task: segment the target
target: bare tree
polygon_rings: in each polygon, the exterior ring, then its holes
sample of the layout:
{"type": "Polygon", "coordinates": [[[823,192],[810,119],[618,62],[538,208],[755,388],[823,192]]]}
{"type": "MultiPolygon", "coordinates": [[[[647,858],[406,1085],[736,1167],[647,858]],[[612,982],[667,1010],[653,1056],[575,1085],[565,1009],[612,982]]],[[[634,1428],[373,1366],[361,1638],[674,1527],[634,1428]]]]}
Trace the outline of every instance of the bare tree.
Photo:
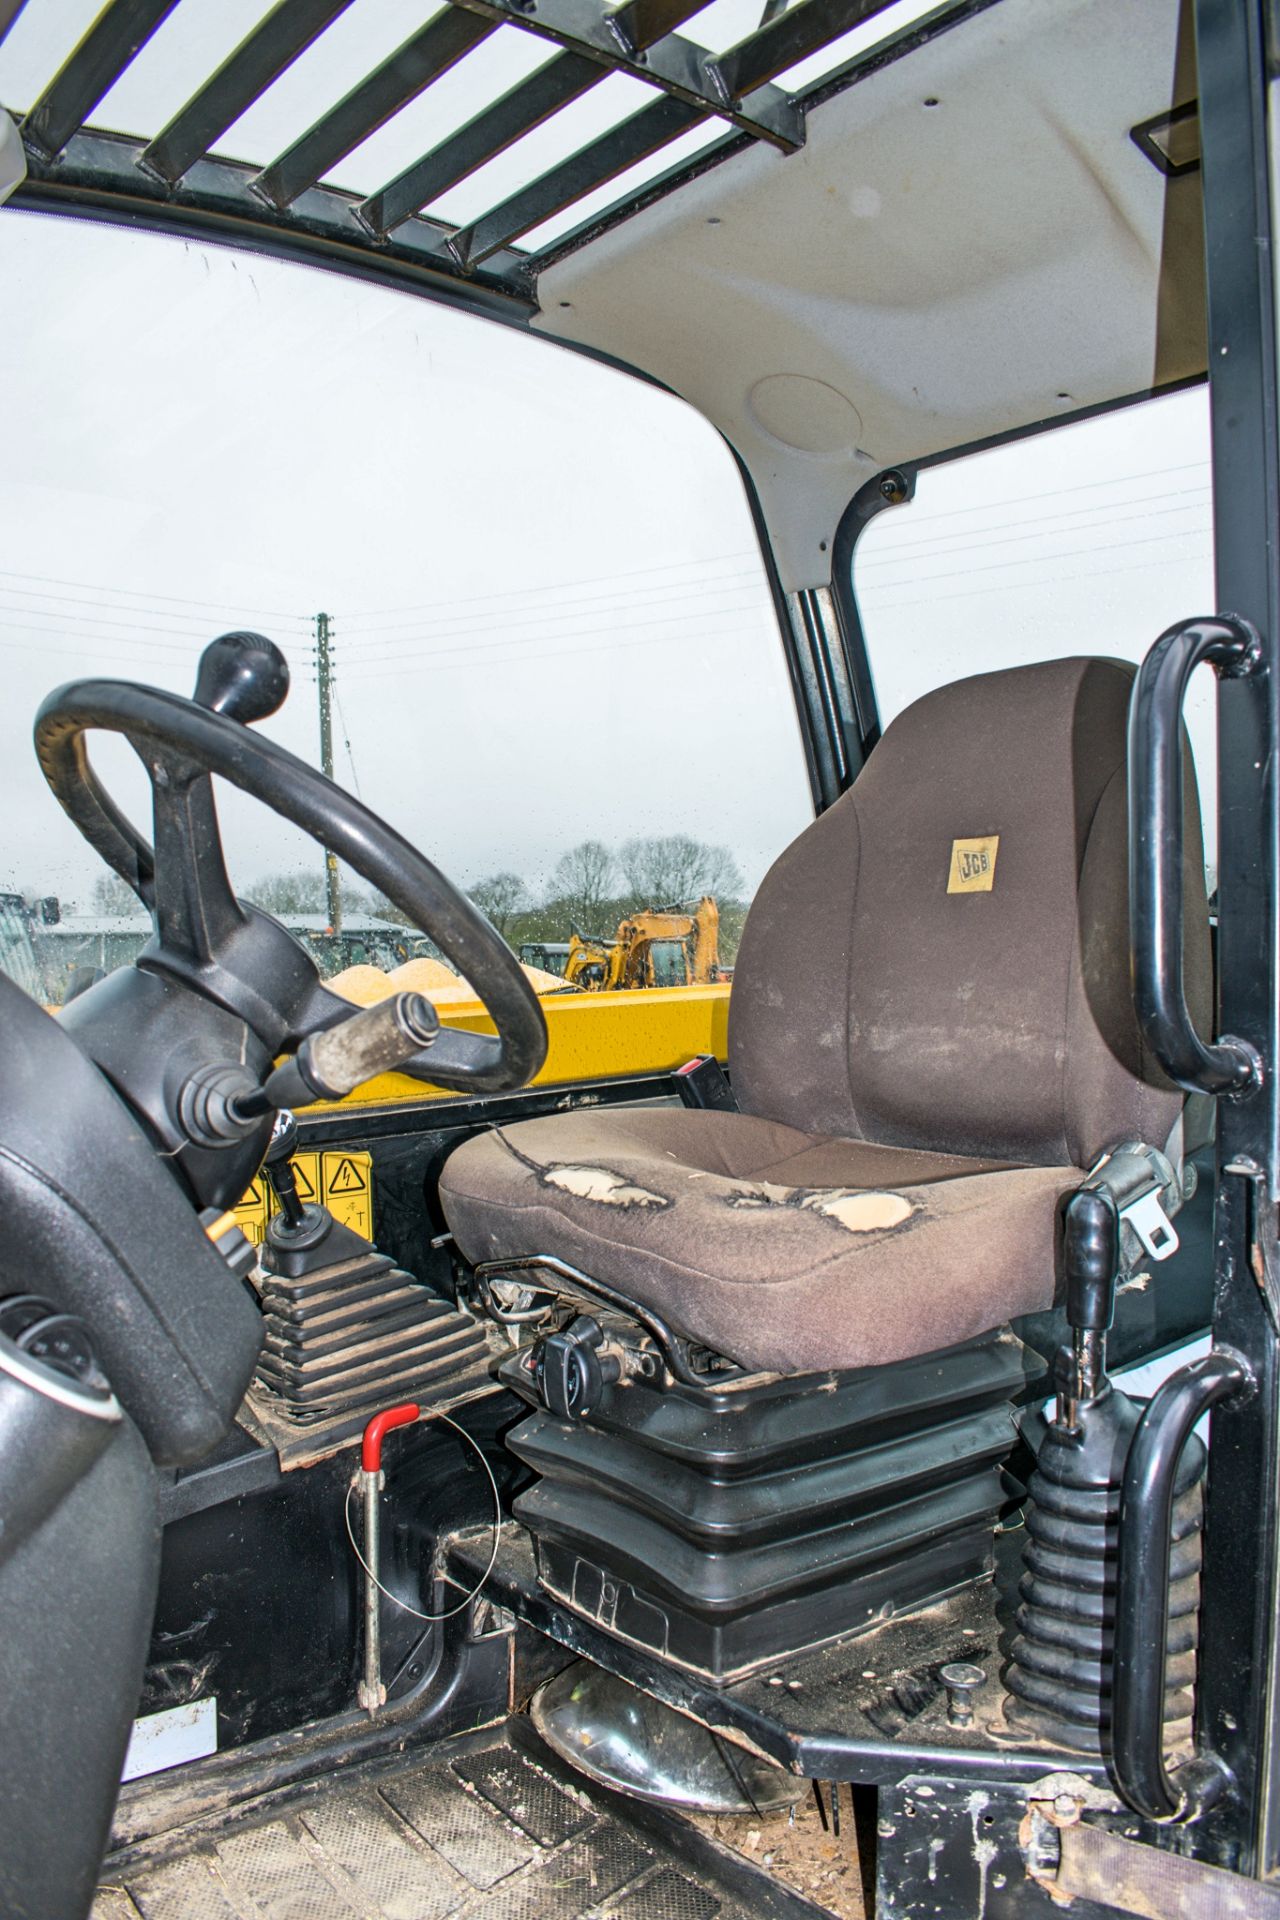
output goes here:
{"type": "Polygon", "coordinates": [[[707,893],[725,901],[739,897],[744,889],[744,879],[728,848],[704,843],[684,835],[629,839],[620,850],[620,859],[629,890],[639,905],[658,906],[691,903],[707,893]]]}
{"type": "Polygon", "coordinates": [[[578,844],[561,857],[553,871],[551,879],[551,895],[575,923],[585,928],[594,920],[602,906],[612,896],[615,878],[615,861],[612,852],[601,841],[589,840],[578,844]]]}
{"type": "MultiPolygon", "coordinates": [[[[260,877],[246,888],[245,897],[263,910],[278,916],[327,913],[326,880],[322,872],[298,871],[260,877]]],[[[348,884],[344,877],[341,883],[342,903],[347,910],[362,913],[369,910],[369,898],[365,892],[348,884]]]]}
{"type": "Polygon", "coordinates": [[[105,916],[130,916],[142,914],[146,911],[141,901],[128,884],[114,872],[98,874],[93,884],[91,899],[93,912],[105,916]]]}
{"type": "Polygon", "coordinates": [[[528,889],[520,876],[510,871],[501,871],[477,882],[468,889],[469,898],[491,922],[498,932],[505,935],[511,919],[526,908],[529,903],[528,889]]]}

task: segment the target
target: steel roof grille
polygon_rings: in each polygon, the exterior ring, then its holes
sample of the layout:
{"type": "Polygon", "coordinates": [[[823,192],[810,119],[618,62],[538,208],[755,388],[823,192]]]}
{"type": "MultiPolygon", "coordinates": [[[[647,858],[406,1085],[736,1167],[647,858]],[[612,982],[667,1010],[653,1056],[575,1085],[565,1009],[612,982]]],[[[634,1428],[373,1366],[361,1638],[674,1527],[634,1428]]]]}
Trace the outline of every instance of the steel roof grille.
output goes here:
{"type": "MultiPolygon", "coordinates": [[[[566,50],[361,204],[360,215],[375,233],[386,234],[597,83],[607,70],[622,71],[659,89],[692,111],[655,115],[635,129],[631,119],[610,134],[511,198],[495,215],[521,207],[519,232],[540,223],[523,217],[523,204],[541,205],[553,182],[559,192],[567,179],[587,176],[589,155],[596,170],[580,192],[601,185],[708,114],[726,118],[746,131],[791,151],[803,142],[802,112],[778,88],[761,87],[741,110],[724,93],[713,56],[670,29],[700,11],[707,0],[631,0],[614,11],[593,0],[536,0],[536,15],[523,11],[528,0],[456,0],[459,5],[494,22],[507,22],[562,45],[566,50]],[[615,165],[609,142],[616,138],[619,153],[637,141],[642,143],[623,163],[615,165]]],[[[829,0],[846,8],[857,0],[829,0]]]]}
{"type": "Polygon", "coordinates": [[[553,59],[517,85],[387,185],[361,203],[359,215],[375,233],[386,234],[598,83],[605,71],[593,61],[566,52],[553,59]]]}
{"type": "Polygon", "coordinates": [[[274,206],[285,210],[304,191],[320,182],[327,172],[493,32],[498,22],[449,5],[401,45],[387,59],[255,179],[255,186],[274,206]]]}
{"type": "Polygon", "coordinates": [[[447,244],[461,265],[470,269],[512,241],[670,142],[704,118],[699,109],[679,99],[664,97],[645,107],[467,227],[459,230],[447,244]]]}
{"type": "Polygon", "coordinates": [[[715,68],[727,96],[735,100],[743,98],[816,51],[885,10],[893,0],[799,0],[715,59],[715,68]]]}
{"type": "Polygon", "coordinates": [[[698,0],[693,6],[686,0],[625,0],[625,4],[619,6],[607,16],[607,26],[623,46],[633,52],[646,50],[674,31],[707,4],[707,0],[698,0]]]}
{"type": "Polygon", "coordinates": [[[177,4],[177,0],[118,0],[104,8],[22,121],[22,136],[49,157],[58,154],[135,58],[177,4]]]}
{"type": "Polygon", "coordinates": [[[170,184],[176,184],[243,113],[323,32],[353,0],[278,0],[278,4],[229,56],[205,84],[143,151],[142,163],[170,184]]]}
{"type": "MultiPolygon", "coordinates": [[[[728,117],[748,132],[789,150],[803,144],[803,115],[784,92],[760,86],[749,106],[739,107],[720,76],[718,57],[669,28],[702,11],[708,0],[634,0],[615,11],[596,0],[454,0],[458,4],[510,23],[614,70],[621,71],[699,107],[705,113],[728,117]]],[[[837,30],[842,32],[890,0],[823,0],[825,4],[848,15],[837,30]]]]}
{"type": "MultiPolygon", "coordinates": [[[[741,147],[742,139],[720,138],[700,157],[629,185],[614,204],[532,254],[512,250],[512,242],[566,212],[696,128],[722,127],[790,151],[803,144],[805,100],[772,83],[789,69],[892,6],[894,0],[797,0],[789,7],[767,0],[760,27],[723,53],[712,53],[678,31],[709,0],[450,0],[266,167],[242,165],[210,152],[222,135],[350,6],[353,0],[280,0],[148,146],[83,124],[176,5],[176,0],[110,0],[23,122],[32,164],[22,197],[118,207],[130,199],[159,223],[207,222],[291,238],[310,252],[336,248],[350,260],[362,252],[385,272],[425,275],[441,283],[469,281],[468,299],[524,302],[540,268],[741,147]],[[553,42],[558,53],[363,201],[324,183],[332,168],[481,44],[502,24],[553,42]],[[610,72],[624,72],[654,91],[651,102],[459,229],[421,211],[586,93],[610,72]]],[[[942,0],[926,24],[931,35],[992,0],[942,0]]],[[[871,53],[842,68],[833,84],[846,86],[871,53]]],[[[12,0],[0,0],[0,37],[18,10],[12,0]]]]}

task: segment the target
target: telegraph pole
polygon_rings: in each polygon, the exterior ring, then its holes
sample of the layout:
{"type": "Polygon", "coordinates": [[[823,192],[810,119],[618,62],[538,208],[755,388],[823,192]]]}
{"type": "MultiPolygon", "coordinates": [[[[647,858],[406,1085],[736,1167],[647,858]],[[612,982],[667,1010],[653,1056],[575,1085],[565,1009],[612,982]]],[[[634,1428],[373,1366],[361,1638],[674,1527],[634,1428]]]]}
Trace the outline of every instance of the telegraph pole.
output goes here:
{"type": "MultiPolygon", "coordinates": [[[[333,760],[331,701],[332,666],[330,623],[328,613],[320,612],[315,616],[317,673],[321,762],[324,774],[332,781],[334,771],[333,760]]],[[[329,925],[334,933],[341,933],[342,915],[338,861],[332,850],[325,849],[326,896],[329,925]]]]}

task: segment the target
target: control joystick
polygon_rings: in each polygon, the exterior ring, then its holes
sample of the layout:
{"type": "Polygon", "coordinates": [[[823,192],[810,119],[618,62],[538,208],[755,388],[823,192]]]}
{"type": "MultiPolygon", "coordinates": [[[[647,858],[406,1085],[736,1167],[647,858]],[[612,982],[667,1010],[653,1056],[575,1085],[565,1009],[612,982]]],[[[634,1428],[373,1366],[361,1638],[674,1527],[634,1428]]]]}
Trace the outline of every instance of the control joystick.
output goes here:
{"type": "Polygon", "coordinates": [[[277,1118],[265,1157],[264,1171],[281,1210],[268,1221],[266,1235],[267,1245],[280,1251],[302,1252],[318,1246],[328,1235],[333,1225],[332,1215],[322,1205],[304,1202],[299,1192],[293,1157],[297,1145],[298,1127],[292,1112],[282,1111],[277,1118]]]}
{"type": "Polygon", "coordinates": [[[370,1255],[371,1242],[336,1219],[319,1197],[320,1181],[316,1181],[316,1198],[304,1200],[293,1161],[298,1139],[298,1124],[293,1114],[285,1109],[277,1118],[262,1167],[280,1209],[267,1222],[261,1257],[262,1268],[269,1274],[283,1275],[298,1281],[338,1264],[370,1255]]]}

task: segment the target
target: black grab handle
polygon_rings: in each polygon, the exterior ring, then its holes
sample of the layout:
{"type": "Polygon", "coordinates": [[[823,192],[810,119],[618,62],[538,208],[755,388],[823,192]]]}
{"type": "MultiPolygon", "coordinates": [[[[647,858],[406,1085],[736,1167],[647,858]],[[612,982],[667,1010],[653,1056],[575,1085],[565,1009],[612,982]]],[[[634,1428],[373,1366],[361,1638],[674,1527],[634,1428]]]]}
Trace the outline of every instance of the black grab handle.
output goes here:
{"type": "Polygon", "coordinates": [[[1230,1350],[1216,1350],[1172,1374],[1150,1401],[1133,1436],[1127,1460],[1120,1509],[1112,1700],[1112,1764],[1116,1788],[1128,1806],[1151,1821],[1191,1821],[1213,1804],[1231,1783],[1231,1772],[1217,1754],[1198,1748],[1195,1756],[1170,1773],[1164,1758],[1164,1722],[1172,1520],[1178,1466],[1191,1431],[1204,1412],[1220,1401],[1251,1392],[1255,1381],[1246,1363],[1230,1350]]]}
{"type": "Polygon", "coordinates": [[[1225,1036],[1215,1045],[1206,1044],[1196,1031],[1186,1004],[1183,958],[1183,831],[1182,711],[1189,680],[1196,666],[1207,662],[1220,677],[1241,677],[1259,669],[1262,657],[1260,638],[1250,623],[1234,615],[1185,621],[1164,631],[1142,664],[1135,683],[1129,715],[1128,760],[1130,929],[1135,1005],[1140,1026],[1157,1060],[1171,1080],[1186,1090],[1218,1096],[1240,1092],[1260,1082],[1260,1057],[1246,1040],[1225,1036]]]}

